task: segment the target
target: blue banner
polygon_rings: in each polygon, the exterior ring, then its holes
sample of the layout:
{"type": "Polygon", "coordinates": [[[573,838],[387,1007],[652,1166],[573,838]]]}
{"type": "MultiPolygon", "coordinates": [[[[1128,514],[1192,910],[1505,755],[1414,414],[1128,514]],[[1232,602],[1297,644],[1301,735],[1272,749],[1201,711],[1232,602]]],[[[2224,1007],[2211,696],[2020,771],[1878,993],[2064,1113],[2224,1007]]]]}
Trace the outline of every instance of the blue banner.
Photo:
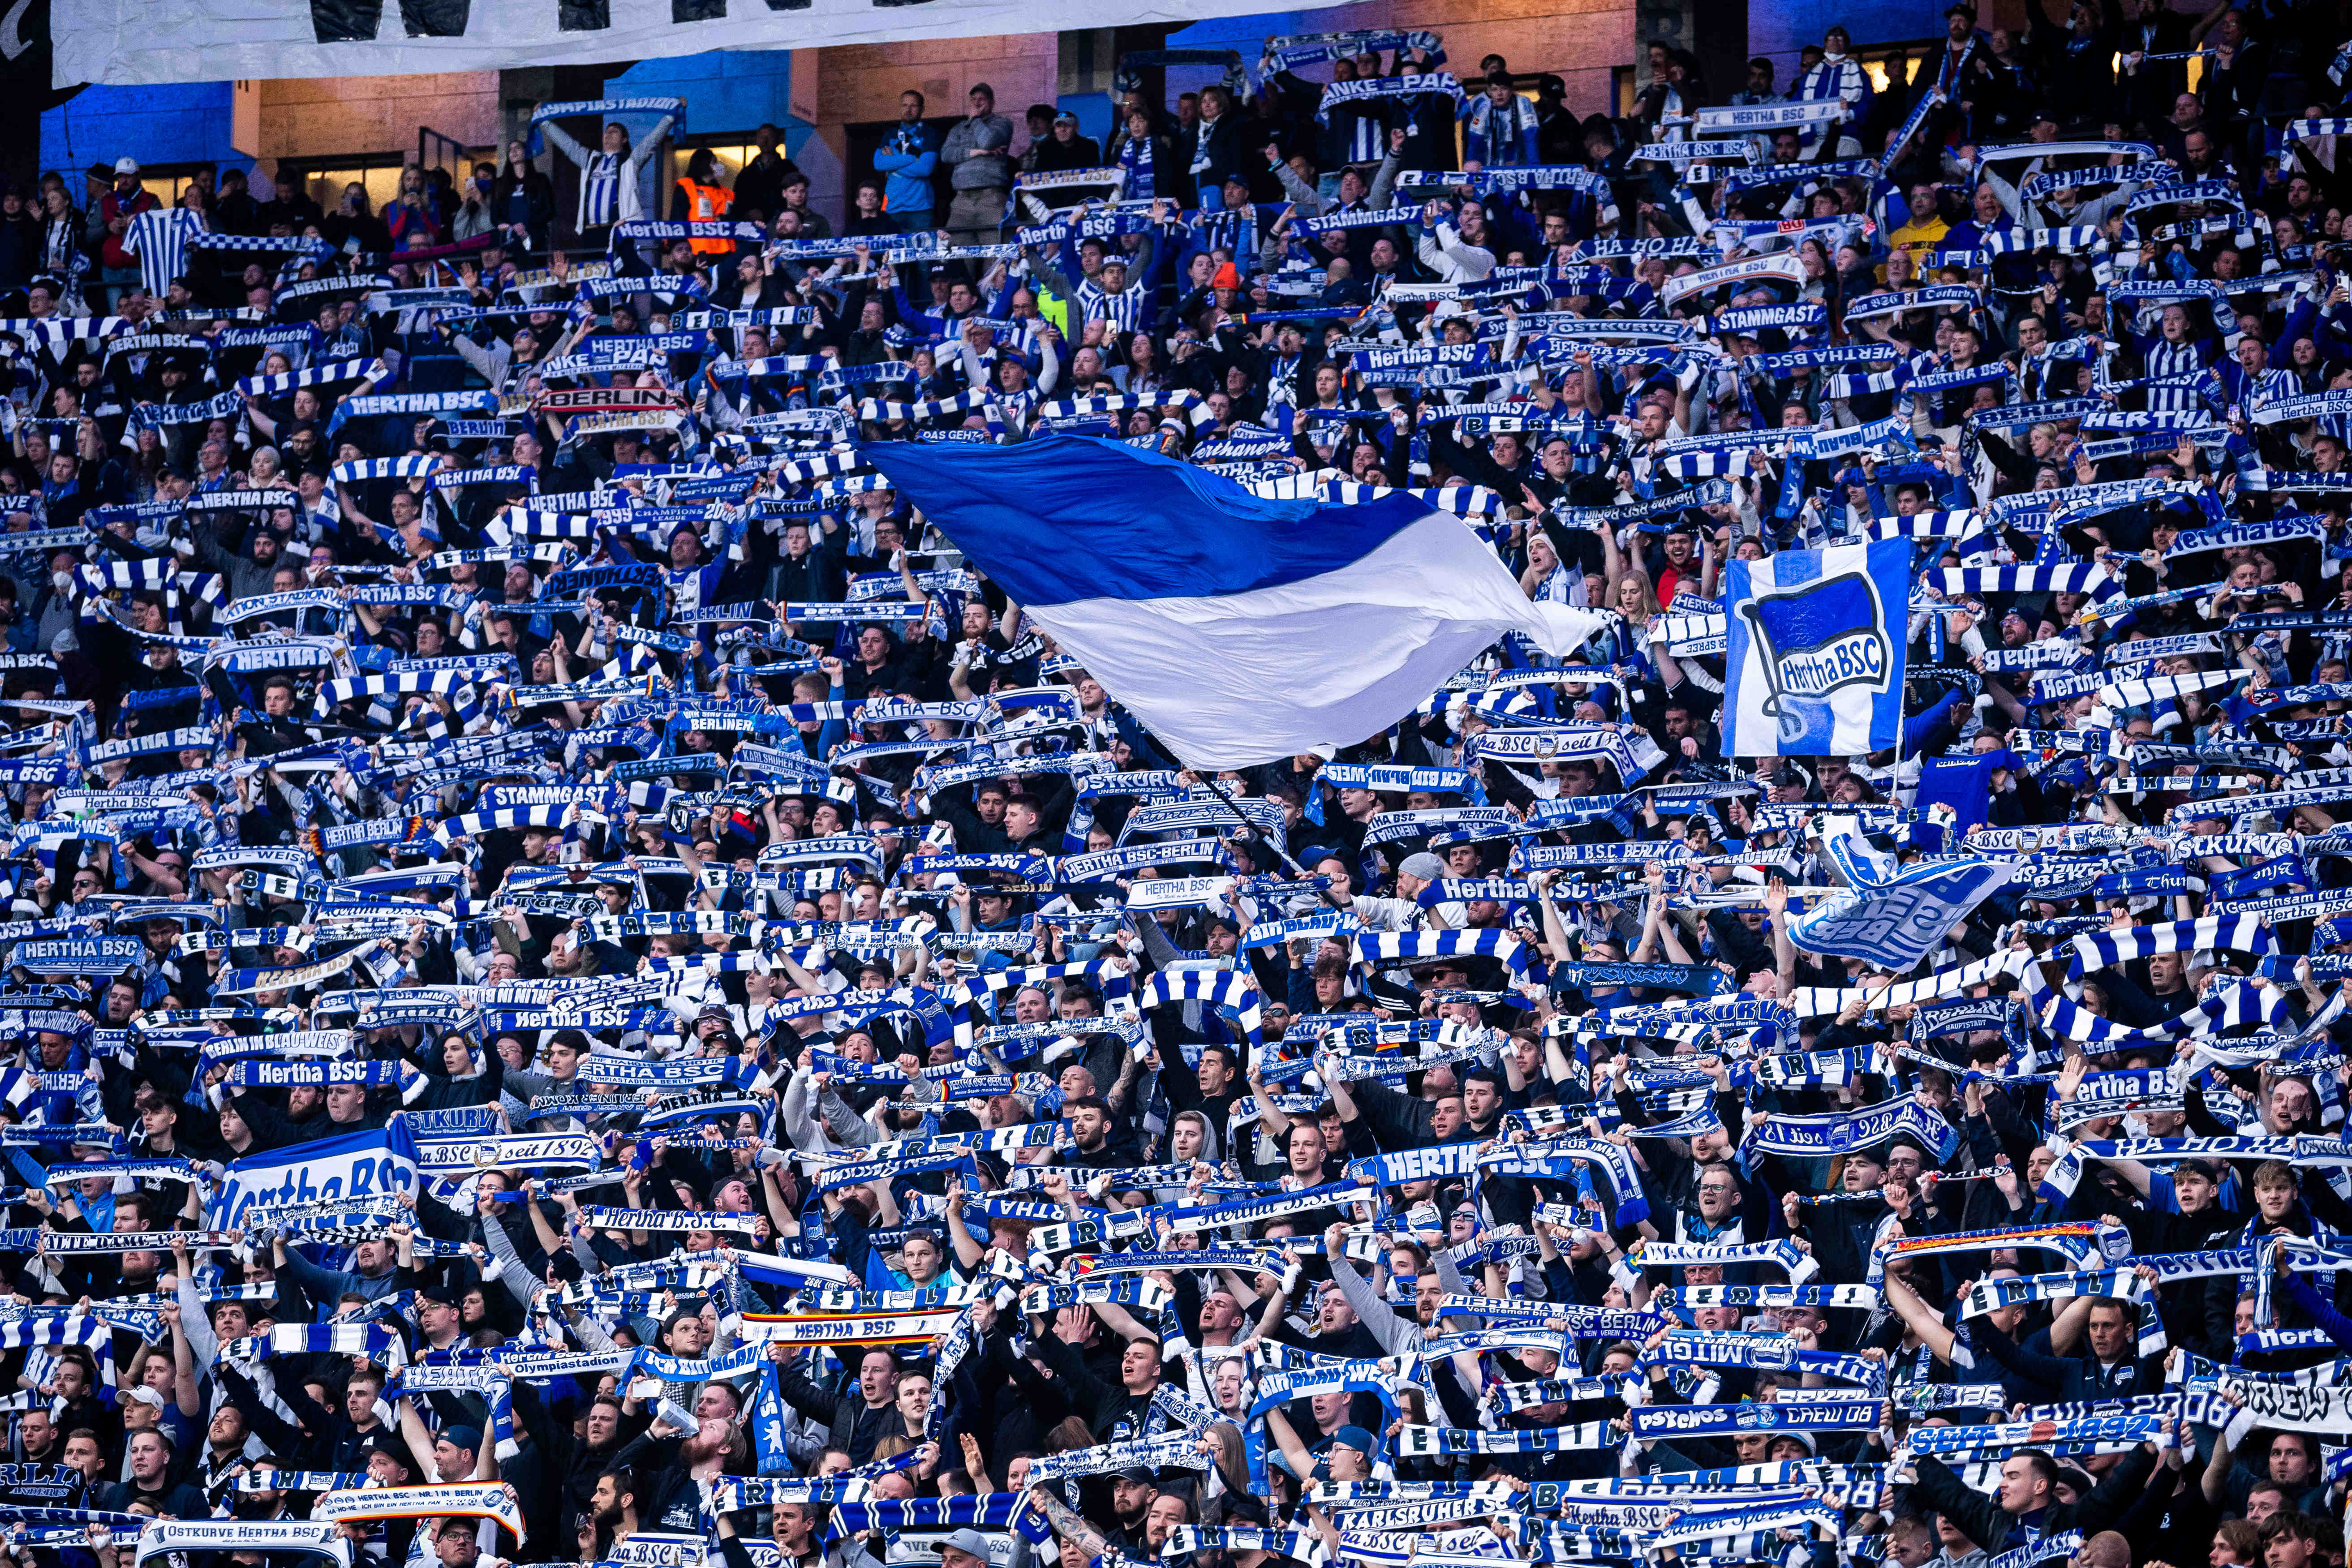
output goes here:
{"type": "Polygon", "coordinates": [[[338,1199],[363,1200],[413,1189],[417,1180],[417,1152],[408,1127],[397,1121],[383,1129],[300,1143],[281,1151],[252,1156],[228,1164],[210,1210],[209,1221],[215,1229],[237,1228],[244,1210],[257,1204],[270,1206],[338,1199]]]}

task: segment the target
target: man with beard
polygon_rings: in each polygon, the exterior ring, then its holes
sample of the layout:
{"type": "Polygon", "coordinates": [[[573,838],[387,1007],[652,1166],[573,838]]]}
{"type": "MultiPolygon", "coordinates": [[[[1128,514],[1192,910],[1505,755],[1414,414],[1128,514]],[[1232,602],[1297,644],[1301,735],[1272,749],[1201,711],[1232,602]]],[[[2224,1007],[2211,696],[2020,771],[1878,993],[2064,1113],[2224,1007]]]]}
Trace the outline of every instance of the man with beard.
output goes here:
{"type": "Polygon", "coordinates": [[[1220,1287],[1209,1291],[1202,1298],[1195,1342],[1204,1347],[1233,1346],[1247,1337],[1248,1317],[1231,1290],[1220,1287]]]}
{"type": "Polygon", "coordinates": [[[1147,1466],[1134,1465],[1115,1473],[1111,1492],[1112,1507],[1118,1531],[1112,1541],[1128,1555],[1139,1560],[1157,1560],[1157,1553],[1147,1543],[1149,1513],[1160,1494],[1154,1473],[1147,1466]]]}
{"type": "Polygon", "coordinates": [[[740,1431],[723,1417],[697,1417],[695,1430],[683,1436],[656,1436],[658,1426],[627,1445],[615,1458],[614,1469],[628,1468],[638,1477],[639,1494],[646,1504],[638,1514],[652,1529],[667,1531],[697,1531],[702,1506],[700,1483],[716,1480],[724,1472],[727,1458],[740,1438],[740,1431]]]}
{"type": "Polygon", "coordinates": [[[614,1468],[599,1472],[593,1484],[589,1510],[582,1516],[575,1529],[582,1553],[608,1558],[616,1545],[638,1531],[635,1473],[626,1468],[614,1468]]]}
{"type": "Polygon", "coordinates": [[[265,523],[246,529],[235,512],[221,510],[196,530],[200,559],[206,569],[220,573],[225,578],[231,600],[262,596],[271,592],[274,574],[281,563],[284,537],[265,523]]]}
{"type": "Polygon", "coordinates": [[[236,1474],[246,1467],[247,1439],[251,1432],[246,1415],[232,1404],[224,1403],[215,1410],[208,1425],[205,1447],[200,1452],[190,1481],[202,1489],[215,1509],[230,1499],[236,1474]]]}
{"type": "Polygon", "coordinates": [[[623,1443],[626,1417],[621,1402],[612,1395],[600,1395],[591,1405],[582,1425],[582,1435],[574,1441],[566,1468],[559,1527],[567,1538],[585,1521],[597,1514],[603,1507],[595,1499],[623,1443]]]}

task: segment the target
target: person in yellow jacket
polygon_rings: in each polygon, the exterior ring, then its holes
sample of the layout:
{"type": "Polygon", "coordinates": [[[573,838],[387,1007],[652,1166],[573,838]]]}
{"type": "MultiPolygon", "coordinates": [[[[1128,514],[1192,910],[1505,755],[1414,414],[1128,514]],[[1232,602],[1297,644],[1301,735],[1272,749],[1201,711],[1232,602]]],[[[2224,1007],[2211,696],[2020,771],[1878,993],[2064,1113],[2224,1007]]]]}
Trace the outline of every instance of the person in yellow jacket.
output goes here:
{"type": "MultiPolygon", "coordinates": [[[[723,220],[732,205],[735,192],[718,183],[716,156],[709,148],[698,149],[690,160],[687,175],[677,180],[678,195],[673,205],[673,217],[675,221],[709,222],[723,220]]],[[[736,243],[728,237],[696,237],[690,242],[697,255],[731,256],[736,243]]]]}
{"type": "Polygon", "coordinates": [[[1039,314],[1067,340],[1071,335],[1069,329],[1070,307],[1069,302],[1033,281],[1031,286],[1036,301],[1039,314]]]}
{"type": "MultiPolygon", "coordinates": [[[[1913,251],[1915,265],[1924,259],[1925,255],[1937,249],[1949,229],[1937,206],[1937,187],[1931,182],[1916,182],[1910,192],[1907,221],[1888,235],[1889,248],[1913,251]]],[[[1883,263],[1878,272],[1882,282],[1885,277],[1883,263]]]]}

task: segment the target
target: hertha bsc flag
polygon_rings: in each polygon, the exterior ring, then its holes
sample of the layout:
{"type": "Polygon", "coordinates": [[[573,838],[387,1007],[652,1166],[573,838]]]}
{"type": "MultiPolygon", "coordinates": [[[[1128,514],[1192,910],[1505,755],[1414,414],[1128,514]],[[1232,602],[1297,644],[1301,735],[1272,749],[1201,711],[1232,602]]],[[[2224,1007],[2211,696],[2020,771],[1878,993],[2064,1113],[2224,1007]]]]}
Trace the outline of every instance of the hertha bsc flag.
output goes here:
{"type": "Polygon", "coordinates": [[[1805,912],[1790,929],[1794,942],[1807,952],[1863,958],[1901,973],[1946,944],[1949,932],[1982,901],[2026,868],[2017,861],[1926,862],[1906,867],[1869,847],[1853,816],[1828,819],[1822,843],[1846,888],[1805,912]]]}
{"type": "Polygon", "coordinates": [[[1899,539],[1812,552],[1784,552],[1756,562],[1732,561],[1727,564],[1727,708],[1732,717],[1729,752],[1735,756],[1825,755],[1854,757],[1899,744],[1912,542],[1899,539]]]}
{"type": "Polygon", "coordinates": [[[1518,630],[1553,655],[1570,655],[1614,618],[1607,613],[1530,602],[1489,547],[1460,519],[1401,489],[1356,505],[1256,497],[1224,477],[1108,440],[1054,436],[1007,447],[892,443],[861,447],[859,458],[874,467],[1188,766],[1248,766],[1381,733],[1505,634],[1518,630]]]}

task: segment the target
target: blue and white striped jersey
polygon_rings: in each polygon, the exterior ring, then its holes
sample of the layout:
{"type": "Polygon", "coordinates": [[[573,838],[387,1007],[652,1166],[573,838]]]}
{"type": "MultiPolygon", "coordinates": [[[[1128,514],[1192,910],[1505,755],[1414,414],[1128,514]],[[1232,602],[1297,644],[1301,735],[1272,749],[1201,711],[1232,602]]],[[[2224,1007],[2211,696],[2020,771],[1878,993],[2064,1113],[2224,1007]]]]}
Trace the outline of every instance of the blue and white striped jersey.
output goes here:
{"type": "Polygon", "coordinates": [[[207,229],[200,215],[184,208],[155,208],[131,218],[123,237],[123,247],[137,256],[143,287],[151,295],[163,296],[171,281],[185,274],[189,249],[188,236],[207,229]]]}

